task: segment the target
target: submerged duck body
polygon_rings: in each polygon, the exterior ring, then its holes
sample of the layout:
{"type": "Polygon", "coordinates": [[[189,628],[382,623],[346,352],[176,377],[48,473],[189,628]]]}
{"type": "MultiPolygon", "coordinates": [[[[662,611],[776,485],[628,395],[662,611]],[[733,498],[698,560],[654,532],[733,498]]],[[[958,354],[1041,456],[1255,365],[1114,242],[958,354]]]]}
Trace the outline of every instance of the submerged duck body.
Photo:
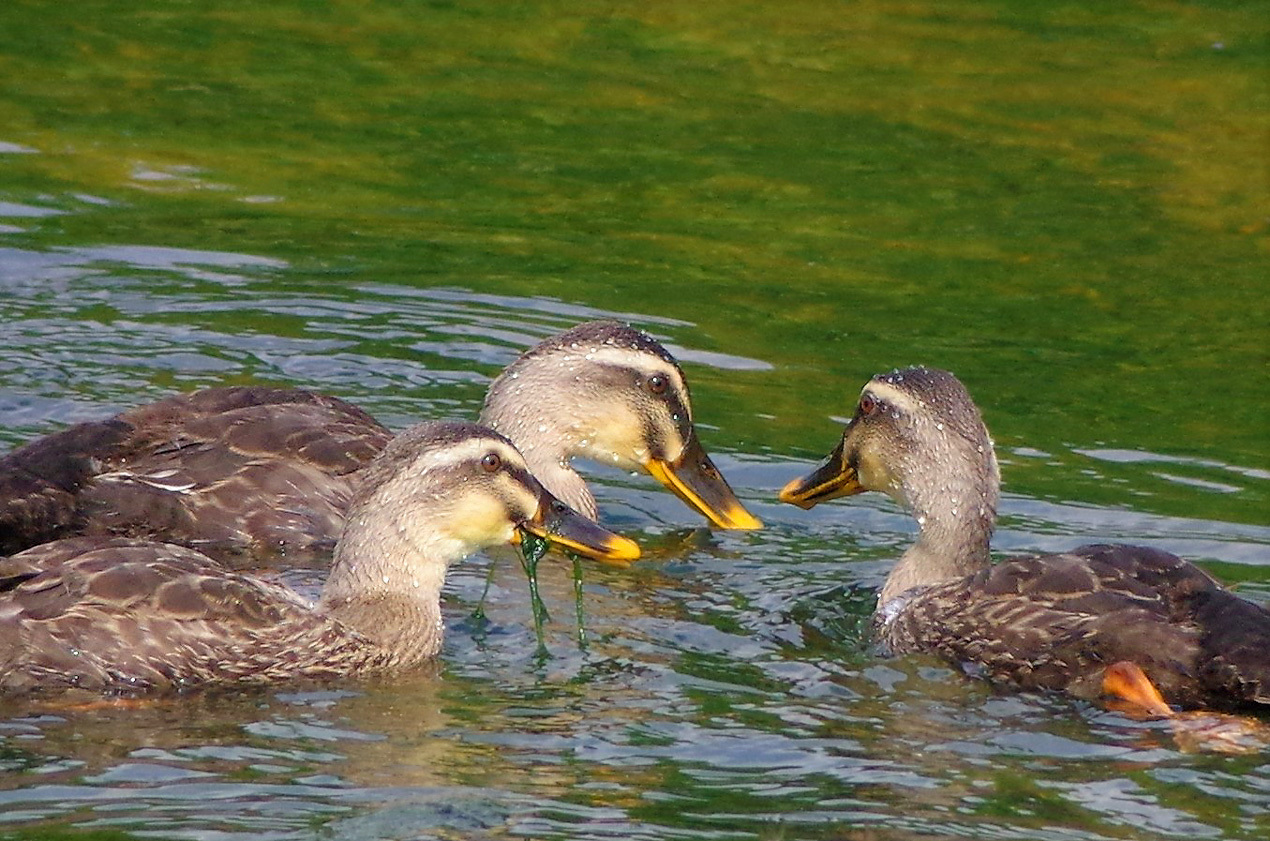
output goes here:
{"type": "Polygon", "coordinates": [[[0,560],[0,691],[81,688],[130,691],[187,687],[213,683],[268,683],[297,678],[328,678],[414,667],[436,656],[443,640],[439,595],[449,564],[482,547],[516,541],[527,532],[587,556],[623,562],[639,557],[635,544],[608,532],[560,503],[534,479],[518,452],[503,436],[473,424],[443,422],[419,425],[399,435],[362,471],[320,600],[313,605],[285,587],[233,572],[205,555],[186,547],[131,538],[78,537],[55,541],[0,560]]]}
{"type": "Polygon", "coordinates": [[[965,387],[949,372],[915,367],[875,377],[865,388],[839,445],[816,471],[785,486],[780,499],[807,508],[832,498],[872,490],[888,493],[911,510],[919,523],[918,541],[897,561],[879,596],[876,625],[880,641],[894,653],[930,652],[987,679],[1025,689],[1060,690],[1091,699],[1104,693],[1106,668],[1125,661],[1140,667],[1169,702],[1184,707],[1234,707],[1270,705],[1270,611],[1231,594],[1200,568],[1172,554],[1152,548],[1121,545],[1092,545],[1053,555],[1011,558],[993,566],[988,551],[998,500],[999,472],[987,430],[965,387]]]}
{"type": "MultiPolygon", "coordinates": [[[[83,535],[150,537],[193,547],[223,560],[329,552],[339,534],[358,474],[390,441],[393,434],[367,413],[340,399],[298,389],[230,386],[171,397],[101,421],[80,424],[29,443],[0,458],[0,553],[10,553],[57,538],[83,535]]],[[[627,325],[607,321],[582,324],[529,350],[492,384],[481,419],[523,448],[547,489],[594,520],[595,499],[570,462],[577,455],[646,470],[722,528],[755,528],[762,524],[745,510],[700,446],[692,424],[687,385],[675,361],[655,340],[627,325]],[[595,348],[599,354],[578,353],[580,347],[595,348]]]]}

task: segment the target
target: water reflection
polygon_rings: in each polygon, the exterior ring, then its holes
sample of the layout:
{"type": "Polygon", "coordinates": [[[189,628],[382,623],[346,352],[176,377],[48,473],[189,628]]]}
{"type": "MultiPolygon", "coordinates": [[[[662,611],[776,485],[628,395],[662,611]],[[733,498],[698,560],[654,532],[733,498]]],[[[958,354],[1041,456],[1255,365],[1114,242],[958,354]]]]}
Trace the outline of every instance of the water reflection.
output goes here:
{"type": "MultiPolygon", "coordinates": [[[[539,567],[549,612],[545,657],[538,652],[519,566],[505,553],[461,563],[447,586],[445,652],[435,673],[347,686],[197,694],[130,705],[61,706],[37,699],[0,699],[0,830],[59,823],[188,837],[308,838],[315,822],[335,838],[421,837],[666,838],[755,837],[898,838],[949,835],[1030,839],[1111,838],[1139,829],[1159,835],[1260,837],[1270,808],[1270,768],[1254,758],[1196,759],[1180,752],[1163,724],[1134,722],[1069,699],[997,694],[930,661],[878,661],[866,634],[875,594],[893,559],[912,539],[912,520],[886,498],[865,497],[805,512],[775,503],[774,490],[808,466],[777,454],[740,454],[712,442],[716,461],[767,528],[756,533],[683,529],[681,504],[640,477],[590,465],[604,519],[642,541],[646,560],[627,571],[585,567],[585,646],[576,636],[571,566],[558,558],[539,567]],[[472,618],[492,573],[481,619],[472,618]]],[[[624,316],[666,338],[696,370],[761,373],[771,366],[761,359],[691,347],[692,325],[674,319],[604,310],[551,299],[372,283],[346,287],[299,279],[285,262],[241,254],[114,246],[41,251],[0,248],[0,305],[12,364],[0,378],[0,436],[12,444],[64,423],[101,415],[180,389],[239,380],[297,383],[348,396],[396,427],[426,416],[476,416],[488,378],[526,346],[581,319],[624,316]]],[[[1003,502],[998,551],[1054,551],[1095,539],[1128,539],[1255,571],[1266,564],[1270,528],[1012,493],[1003,502]]],[[[1161,471],[1229,486],[1222,493],[1239,498],[1265,493],[1261,470],[1217,462],[1086,447],[1040,450],[1011,447],[1010,471],[1074,472],[1092,469],[1134,491],[1153,489],[1161,471]]],[[[699,408],[703,428],[727,432],[731,421],[705,402],[699,408]]],[[[321,566],[283,573],[309,592],[320,586],[321,566]]]]}
{"type": "MultiPolygon", "coordinates": [[[[1181,550],[1270,603],[1265,446],[1265,186],[1247,173],[1263,151],[1264,22],[1241,4],[1063,6],[932,2],[824,4],[187,3],[160,15],[140,4],[0,3],[6,65],[0,206],[0,450],[54,428],[204,384],[297,383],[347,397],[395,428],[425,417],[475,417],[490,376],[536,339],[589,318],[614,315],[650,329],[688,365],[705,445],[765,530],[741,535],[683,528],[683,505],[642,478],[590,467],[605,520],[644,544],[647,559],[626,572],[585,568],[587,647],[578,646],[568,562],[543,561],[548,657],[539,657],[519,567],[505,554],[456,567],[446,593],[448,636],[440,673],[377,683],[186,696],[143,706],[67,709],[0,697],[0,836],[96,829],[199,841],[299,839],[814,839],[890,841],[954,837],[1032,841],[1270,836],[1270,766],[1264,758],[1183,755],[1166,729],[1056,697],[999,695],[928,660],[879,661],[865,633],[877,586],[912,536],[912,520],[887,499],[867,497],[803,512],[775,503],[774,492],[837,438],[834,422],[869,375],[898,364],[930,363],[965,375],[1000,441],[1006,487],[997,551],[1054,551],[1092,540],[1121,539],[1181,550]],[[471,619],[494,563],[484,622],[471,619]]],[[[313,593],[322,568],[283,572],[313,593]]]]}
{"type": "Polygon", "coordinates": [[[792,605],[783,596],[750,605],[733,590],[754,568],[691,539],[675,559],[636,575],[607,570],[588,571],[587,602],[590,644],[582,649],[571,631],[571,575],[565,563],[543,563],[543,593],[556,620],[548,626],[549,659],[536,658],[520,573],[509,562],[498,565],[480,626],[466,617],[483,592],[487,568],[480,560],[457,569],[446,608],[450,629],[441,672],[347,687],[194,695],[131,706],[61,709],[26,699],[0,702],[6,769],[0,798],[6,823],[72,817],[81,826],[119,826],[196,838],[208,832],[291,837],[319,818],[339,838],[399,825],[427,833],[468,832],[546,837],[680,837],[680,833],[734,832],[775,820],[799,833],[879,823],[889,830],[1064,838],[1053,820],[1129,822],[1132,810],[1161,806],[1149,819],[1153,831],[1220,834],[1204,817],[1224,802],[1243,810],[1224,825],[1251,838],[1270,798],[1255,759],[1195,765],[1173,747],[1166,731],[1060,698],[995,694],[934,664],[913,660],[877,662],[845,639],[825,647],[799,628],[807,617],[771,615],[792,605]],[[1194,806],[1168,802],[1176,777],[1141,777],[1141,769],[1185,771],[1194,806]]]}
{"type": "MultiPolygon", "coordinates": [[[[364,405],[392,426],[404,426],[420,418],[475,414],[488,374],[501,368],[532,343],[586,319],[626,318],[656,332],[659,325],[685,326],[682,322],[567,304],[554,299],[480,294],[445,288],[414,290],[374,284],[328,289],[316,284],[278,294],[279,271],[288,267],[281,261],[248,255],[135,246],[106,246],[38,252],[0,247],[0,289],[13,293],[0,301],[0,316],[8,326],[13,373],[0,386],[0,408],[13,412],[3,434],[15,444],[53,425],[90,418],[180,389],[230,381],[239,376],[298,383],[334,392],[364,405]],[[102,409],[81,409],[63,398],[50,403],[46,393],[90,392],[102,409]]],[[[699,351],[680,345],[675,350],[700,365],[760,371],[767,363],[724,353],[699,351]]]]}

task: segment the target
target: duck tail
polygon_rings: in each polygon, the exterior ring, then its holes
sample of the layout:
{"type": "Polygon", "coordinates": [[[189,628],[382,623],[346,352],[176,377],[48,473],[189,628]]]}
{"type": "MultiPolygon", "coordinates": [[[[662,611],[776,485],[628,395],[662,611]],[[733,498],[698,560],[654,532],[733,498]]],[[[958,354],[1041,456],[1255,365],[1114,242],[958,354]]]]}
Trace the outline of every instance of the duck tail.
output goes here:
{"type": "Polygon", "coordinates": [[[1210,692],[1239,704],[1270,705],[1270,610],[1221,589],[1214,589],[1198,595],[1194,619],[1203,631],[1199,680],[1210,692]]]}
{"type": "Polygon", "coordinates": [[[80,516],[77,498],[81,488],[90,481],[97,468],[92,454],[110,451],[126,437],[132,427],[122,421],[112,420],[82,423],[26,444],[0,458],[0,555],[6,555],[59,537],[77,527],[80,516]]]}

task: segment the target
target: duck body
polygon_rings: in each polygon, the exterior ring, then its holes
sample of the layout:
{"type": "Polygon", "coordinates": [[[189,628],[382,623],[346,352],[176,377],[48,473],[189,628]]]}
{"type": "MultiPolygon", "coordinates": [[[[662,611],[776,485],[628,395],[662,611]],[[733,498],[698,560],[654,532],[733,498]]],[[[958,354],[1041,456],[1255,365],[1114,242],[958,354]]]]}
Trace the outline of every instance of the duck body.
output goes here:
{"type": "Polygon", "coordinates": [[[1124,660],[1139,665],[1166,699],[1182,708],[1227,708],[1270,703],[1270,614],[1262,607],[1235,596],[1190,562],[1161,550],[1126,545],[1090,545],[1059,554],[1008,559],[968,576],[910,591],[880,610],[876,624],[879,642],[894,653],[933,653],[977,676],[1026,690],[1056,690],[1093,700],[1102,695],[1105,668],[1124,660]]]}
{"type": "Polygon", "coordinates": [[[386,445],[393,435],[366,412],[340,399],[300,389],[259,387],[224,387],[178,395],[127,411],[107,420],[82,423],[24,445],[0,459],[0,553],[9,553],[62,537],[78,535],[148,537],[194,547],[223,561],[244,555],[262,559],[278,553],[330,552],[341,529],[357,475],[386,445]]]}
{"type": "Polygon", "coordinates": [[[1193,563],[1155,548],[1120,545],[1092,545],[1057,554],[1012,558],[993,565],[989,550],[999,492],[999,472],[988,431],[964,386],[950,372],[913,367],[873,378],[865,387],[839,445],[814,472],[787,484],[780,499],[807,508],[829,499],[870,490],[884,491],[912,511],[919,524],[918,539],[897,562],[880,591],[875,625],[880,643],[895,653],[930,652],[984,679],[1029,690],[1057,690],[1092,699],[1104,694],[1107,668],[1126,661],[1140,668],[1170,703],[1185,707],[1270,706],[1270,610],[1233,595],[1193,563]]]}
{"type": "MultiPolygon", "coordinates": [[[[7,631],[0,649],[0,692],[80,688],[98,691],[164,690],[214,683],[266,683],[297,677],[326,678],[390,667],[395,656],[334,617],[316,609],[288,588],[233,573],[205,555],[182,546],[130,538],[77,537],[43,544],[0,563],[0,571],[11,585],[0,594],[0,627],[7,631]]],[[[434,623],[424,623],[424,635],[431,636],[434,623]]]]}
{"type": "MultiPolygon", "coordinates": [[[[329,555],[341,530],[358,476],[394,435],[360,408],[334,397],[294,388],[226,387],[173,396],[102,421],[83,423],[26,444],[0,458],[0,555],[56,539],[80,535],[143,537],[189,546],[225,562],[249,564],[279,556],[329,555]]],[[[693,426],[686,383],[676,363],[660,344],[634,327],[603,320],[580,325],[531,348],[491,385],[481,422],[508,436],[524,453],[550,492],[594,520],[597,515],[594,497],[570,462],[577,455],[648,472],[722,528],[756,528],[762,524],[745,510],[698,442],[693,426]]]]}
{"type": "Polygon", "coordinates": [[[587,556],[625,562],[639,556],[636,545],[606,531],[560,503],[533,478],[520,455],[504,437],[473,424],[446,422],[419,425],[399,435],[362,471],[320,600],[312,604],[287,588],[231,571],[210,557],[187,547],[132,538],[84,536],[46,543],[0,561],[0,691],[54,690],[75,687],[114,692],[180,688],[212,683],[257,684],[299,678],[328,678],[414,667],[436,656],[442,641],[440,593],[449,564],[484,546],[518,541],[521,533],[531,533],[587,556]]]}

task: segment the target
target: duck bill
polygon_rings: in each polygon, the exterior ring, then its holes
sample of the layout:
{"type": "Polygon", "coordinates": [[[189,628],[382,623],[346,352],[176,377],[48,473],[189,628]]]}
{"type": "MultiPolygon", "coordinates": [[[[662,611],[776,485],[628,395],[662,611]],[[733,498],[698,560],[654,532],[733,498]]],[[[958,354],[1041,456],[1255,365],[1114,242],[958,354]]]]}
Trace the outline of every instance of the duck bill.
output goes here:
{"type": "Polygon", "coordinates": [[[759,519],[746,510],[726,481],[707,455],[694,435],[688,441],[678,459],[673,461],[651,458],[644,465],[649,473],[691,507],[704,515],[716,526],[727,529],[760,529],[763,524],[759,519]]]}
{"type": "Polygon", "coordinates": [[[861,493],[866,489],[860,484],[856,467],[848,462],[844,454],[844,445],[841,441],[836,449],[810,474],[790,481],[780,492],[779,499],[784,502],[796,505],[804,509],[809,509],[821,502],[840,497],[861,493]]]}
{"type": "Polygon", "coordinates": [[[634,541],[607,530],[553,498],[543,499],[534,518],[521,524],[513,539],[513,543],[520,543],[520,531],[534,535],[561,549],[618,566],[625,567],[640,557],[640,548],[634,541]]]}

